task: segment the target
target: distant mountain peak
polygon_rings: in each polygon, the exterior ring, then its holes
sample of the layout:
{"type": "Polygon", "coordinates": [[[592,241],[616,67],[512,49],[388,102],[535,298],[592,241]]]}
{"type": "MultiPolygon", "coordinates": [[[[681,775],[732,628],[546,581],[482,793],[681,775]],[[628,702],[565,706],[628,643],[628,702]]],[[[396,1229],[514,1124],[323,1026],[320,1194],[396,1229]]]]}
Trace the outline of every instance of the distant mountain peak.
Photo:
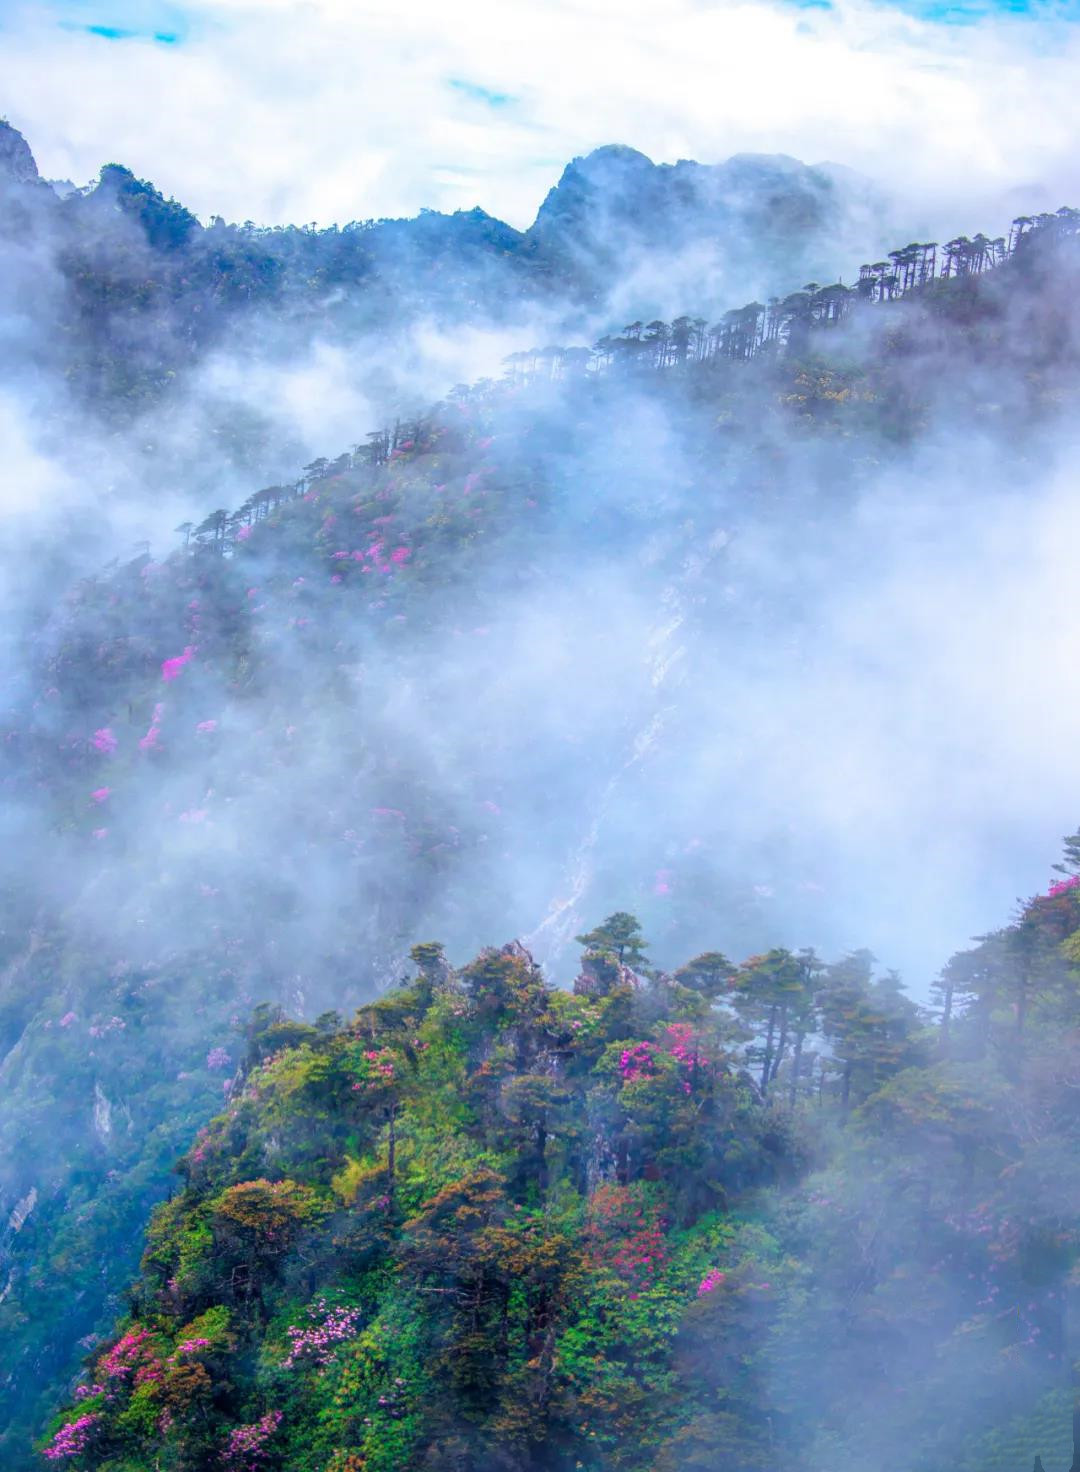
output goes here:
{"type": "Polygon", "coordinates": [[[37,165],[29,145],[21,132],[4,119],[0,119],[0,184],[35,184],[41,181],[37,165]]]}

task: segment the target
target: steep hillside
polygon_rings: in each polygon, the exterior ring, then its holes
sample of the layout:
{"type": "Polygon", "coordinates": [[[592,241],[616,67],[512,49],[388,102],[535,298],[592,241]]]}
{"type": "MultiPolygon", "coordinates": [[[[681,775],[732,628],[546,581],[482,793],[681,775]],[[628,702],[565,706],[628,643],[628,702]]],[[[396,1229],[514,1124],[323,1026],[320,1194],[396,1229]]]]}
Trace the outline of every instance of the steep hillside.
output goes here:
{"type": "MultiPolygon", "coordinates": [[[[984,853],[1019,824],[1013,728],[997,739],[981,683],[957,706],[954,675],[987,638],[1004,648],[995,609],[1021,630],[1034,597],[1038,627],[1008,668],[1018,690],[1045,647],[1067,668],[1046,620],[1042,561],[1014,597],[1007,580],[1034,528],[1038,547],[1069,545],[1045,512],[1047,455],[1076,406],[1074,247],[1065,243],[818,323],[748,356],[668,351],[676,325],[636,338],[650,347],[598,372],[589,354],[467,391],[337,457],[179,529],[173,549],[119,561],[70,587],[57,570],[80,523],[26,559],[27,599],[8,628],[3,754],[5,915],[3,932],[0,1301],[5,1466],[25,1466],[32,1433],[81,1354],[115,1321],[149,1207],[168,1192],[171,1159],[222,1099],[252,1006],[264,1001],[306,1018],[352,1009],[402,978],[411,946],[437,934],[457,960],[497,933],[521,934],[554,980],[571,980],[570,937],[598,913],[628,905],[641,915],[663,966],[721,943],[734,956],[810,940],[833,956],[863,942],[926,971],[986,918],[988,886],[1003,905],[1014,886],[1010,867],[966,869],[949,844],[960,830],[984,853]],[[942,781],[973,728],[981,737],[959,783],[942,781]],[[920,609],[947,610],[926,635],[908,614],[913,585],[920,609]],[[932,705],[942,735],[912,740],[912,721],[932,705]],[[936,658],[948,637],[962,641],[944,690],[936,658]],[[885,851],[898,877],[892,889],[872,861],[885,851]]],[[[1039,749],[1031,785],[1055,813],[1065,799],[1053,751],[1039,749]]],[[[152,228],[195,232],[171,207],[152,228]]],[[[1068,752],[1049,718],[1036,725],[1068,752]]]]}
{"type": "Polygon", "coordinates": [[[128,1317],[97,1351],[43,1449],[47,1460],[102,1472],[224,1468],[321,1472],[406,1472],[410,1469],[732,1469],[1010,1467],[1068,1443],[1068,1368],[1078,1352],[1077,1024],[1080,1020],[1079,834],[1069,841],[1066,873],[1006,927],[944,967],[933,1013],[916,1010],[889,976],[873,980],[866,952],[827,966],[812,952],[775,949],[736,965],[712,950],[669,974],[651,970],[635,918],[616,913],[590,933],[574,992],[551,990],[519,943],[485,951],[456,973],[434,942],[413,949],[414,976],[343,1024],[335,1014],[303,1026],[265,1009],[256,1013],[224,1113],[199,1134],[181,1164],[182,1190],[155,1214],[128,1317]]]}
{"type": "Polygon", "coordinates": [[[721,166],[658,167],[630,149],[608,148],[571,163],[527,232],[518,231],[476,208],[449,216],[428,210],[409,220],[360,220],[323,229],[229,224],[217,217],[208,226],[119,163],[106,164],[93,188],[55,192],[40,180],[27,140],[8,123],[0,122],[0,182],[6,206],[0,241],[10,293],[6,381],[25,392],[27,370],[50,369],[83,406],[122,424],[176,398],[187,376],[216,349],[229,349],[250,363],[280,362],[321,342],[356,345],[365,333],[378,334],[384,352],[420,322],[477,329],[544,315],[565,328],[631,289],[640,308],[675,310],[657,283],[670,281],[671,263],[659,262],[651,283],[642,279],[643,259],[661,228],[667,251],[682,254],[698,283],[709,281],[713,308],[736,282],[749,289],[825,267],[837,252],[852,255],[877,244],[883,223],[869,219],[870,186],[853,176],[840,180],[791,160],[740,158],[721,166]]]}

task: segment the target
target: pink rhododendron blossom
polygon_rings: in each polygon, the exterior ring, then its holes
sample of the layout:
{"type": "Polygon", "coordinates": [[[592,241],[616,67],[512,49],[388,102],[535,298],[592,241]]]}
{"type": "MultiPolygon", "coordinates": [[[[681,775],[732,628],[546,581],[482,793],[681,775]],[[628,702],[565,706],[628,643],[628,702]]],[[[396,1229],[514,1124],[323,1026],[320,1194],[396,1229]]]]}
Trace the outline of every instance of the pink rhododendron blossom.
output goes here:
{"type": "Polygon", "coordinates": [[[726,1274],[718,1269],[711,1269],[700,1282],[697,1291],[697,1296],[702,1297],[712,1292],[718,1287],[722,1285],[726,1278],[726,1274]]]}
{"type": "Polygon", "coordinates": [[[235,1428],[230,1434],[223,1454],[222,1465],[230,1472],[259,1472],[266,1463],[266,1446],[283,1419],[282,1412],[272,1409],[254,1423],[235,1428]]]}
{"type": "Polygon", "coordinates": [[[395,563],[402,564],[410,558],[411,554],[411,549],[401,545],[390,554],[390,560],[395,563]]]}
{"type": "Polygon", "coordinates": [[[654,894],[661,895],[667,895],[671,893],[671,871],[664,869],[656,871],[653,888],[654,894]]]}
{"type": "Polygon", "coordinates": [[[118,744],[117,739],[110,727],[104,727],[94,732],[92,743],[96,750],[104,754],[110,754],[116,749],[118,744]]]}
{"type": "Polygon", "coordinates": [[[195,647],[190,645],[185,647],[181,654],[163,661],[161,667],[162,679],[168,682],[177,679],[185,667],[193,658],[195,651],[195,647]]]}
{"type": "Polygon", "coordinates": [[[1073,890],[1080,886],[1080,876],[1070,876],[1052,884],[1047,891],[1048,897],[1056,897],[1073,890]]]}
{"type": "Polygon", "coordinates": [[[131,1330],[124,1334],[118,1342],[102,1356],[98,1363],[98,1371],[106,1380],[121,1379],[132,1373],[144,1359],[151,1346],[148,1342],[150,1338],[148,1331],[142,1330],[131,1330]]]}
{"type": "Polygon", "coordinates": [[[218,722],[215,718],[197,723],[195,730],[197,734],[211,734],[217,731],[218,726],[218,722]]]}
{"type": "Polygon", "coordinates": [[[160,733],[160,728],[156,725],[151,725],[144,736],[137,742],[141,750],[153,750],[158,748],[160,733]]]}
{"type": "Polygon", "coordinates": [[[68,1027],[77,1020],[77,1014],[73,1011],[67,1011],[59,1020],[59,1025],[64,1028],[68,1027]]]}
{"type": "Polygon", "coordinates": [[[85,1414],[61,1427],[43,1452],[46,1459],[59,1460],[78,1456],[86,1449],[95,1426],[101,1421],[100,1413],[91,1412],[85,1414]]]}
{"type": "Polygon", "coordinates": [[[331,584],[339,584],[343,581],[342,574],[337,573],[331,575],[330,580],[331,584]]]}
{"type": "Polygon", "coordinates": [[[245,525],[238,530],[236,538],[237,542],[245,542],[252,534],[254,528],[250,525],[245,525]]]}
{"type": "Polygon", "coordinates": [[[104,838],[107,835],[108,829],[103,827],[92,829],[91,835],[96,841],[104,838]]]}
{"type": "Polygon", "coordinates": [[[93,790],[90,795],[93,802],[97,804],[101,804],[109,798],[111,791],[109,787],[105,786],[100,788],[93,790]]]}
{"type": "Polygon", "coordinates": [[[206,1065],[208,1069],[215,1070],[227,1067],[231,1062],[231,1056],[224,1047],[218,1046],[211,1049],[206,1056],[206,1065]]]}
{"type": "Polygon", "coordinates": [[[306,1311],[311,1324],[307,1326],[291,1326],[285,1331],[290,1342],[290,1350],[283,1363],[283,1368],[291,1368],[304,1359],[323,1368],[336,1359],[336,1345],[356,1336],[361,1316],[360,1308],[329,1307],[324,1298],[318,1298],[306,1311]]]}
{"type": "Polygon", "coordinates": [[[631,1082],[652,1076],[654,1072],[653,1056],[653,1044],[646,1041],[636,1044],[622,1052],[619,1061],[619,1071],[624,1081],[631,1082]]]}

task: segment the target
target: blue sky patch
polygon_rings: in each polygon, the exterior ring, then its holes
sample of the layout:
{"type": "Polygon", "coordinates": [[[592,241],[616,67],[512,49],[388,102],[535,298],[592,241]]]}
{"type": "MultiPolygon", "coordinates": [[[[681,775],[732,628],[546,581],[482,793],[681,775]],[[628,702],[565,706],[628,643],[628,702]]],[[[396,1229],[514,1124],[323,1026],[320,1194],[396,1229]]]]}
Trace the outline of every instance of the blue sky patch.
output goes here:
{"type": "Polygon", "coordinates": [[[451,78],[447,84],[456,91],[475,101],[481,102],[490,107],[495,108],[504,107],[516,101],[512,95],[494,90],[463,79],[451,78]]]}
{"type": "MultiPolygon", "coordinates": [[[[148,41],[163,45],[176,45],[186,39],[190,29],[191,18],[183,1],[171,0],[61,0],[52,7],[57,16],[57,24],[64,30],[81,33],[109,42],[120,42],[134,40],[148,41]]],[[[3,10],[4,0],[0,0],[0,14],[3,10]]]]}
{"type": "Polygon", "coordinates": [[[896,7],[927,20],[948,24],[968,24],[994,16],[1021,16],[1036,21],[1080,20],[1080,0],[887,0],[896,7]]]}
{"type": "Polygon", "coordinates": [[[181,40],[178,32],[164,31],[145,31],[119,26],[100,23],[96,24],[82,24],[68,21],[59,23],[63,29],[83,32],[110,41],[120,41],[132,39],[152,40],[163,45],[175,45],[181,40]]]}

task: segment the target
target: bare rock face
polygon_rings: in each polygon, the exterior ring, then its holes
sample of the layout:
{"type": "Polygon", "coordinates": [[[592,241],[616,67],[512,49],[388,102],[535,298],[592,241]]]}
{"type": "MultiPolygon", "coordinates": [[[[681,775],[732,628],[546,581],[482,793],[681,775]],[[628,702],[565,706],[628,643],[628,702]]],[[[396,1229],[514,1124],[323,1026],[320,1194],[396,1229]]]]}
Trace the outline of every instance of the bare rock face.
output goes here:
{"type": "Polygon", "coordinates": [[[575,995],[602,996],[621,989],[638,990],[642,981],[633,970],[619,961],[609,951],[585,951],[582,960],[582,970],[572,985],[575,995]]]}
{"type": "Polygon", "coordinates": [[[30,147],[21,133],[6,121],[0,119],[0,186],[11,184],[36,184],[41,182],[37,166],[30,147]]]}
{"type": "Polygon", "coordinates": [[[8,1224],[9,1229],[13,1234],[20,1231],[32,1213],[38,1199],[38,1192],[36,1187],[31,1187],[30,1191],[18,1201],[11,1212],[8,1224]]]}
{"type": "Polygon", "coordinates": [[[106,1143],[112,1135],[113,1128],[112,1115],[112,1106],[110,1101],[99,1083],[95,1083],[94,1092],[93,1117],[93,1129],[102,1143],[106,1143]]]}

